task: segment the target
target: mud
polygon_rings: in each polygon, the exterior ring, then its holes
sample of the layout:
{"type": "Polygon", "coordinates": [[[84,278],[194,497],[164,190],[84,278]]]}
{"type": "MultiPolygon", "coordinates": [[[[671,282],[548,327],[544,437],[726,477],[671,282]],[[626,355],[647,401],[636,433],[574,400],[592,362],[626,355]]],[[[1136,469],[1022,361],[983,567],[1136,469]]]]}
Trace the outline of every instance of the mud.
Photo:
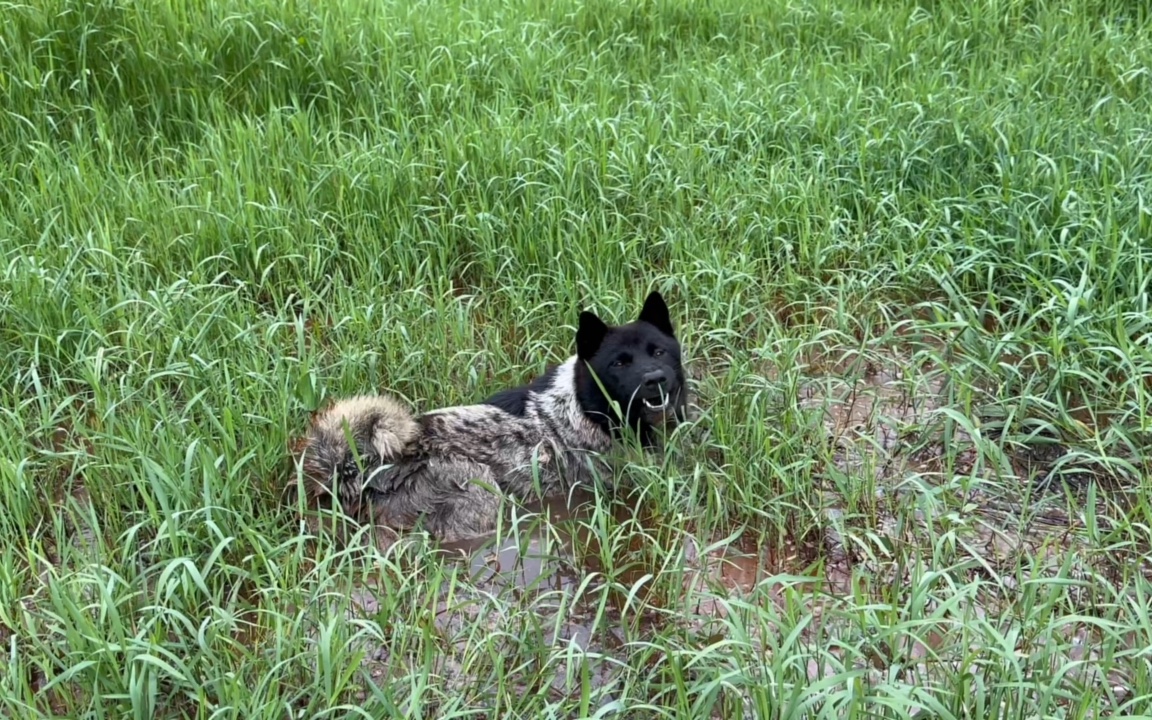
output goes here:
{"type": "MultiPolygon", "coordinates": [[[[947,415],[949,386],[945,374],[931,364],[916,365],[908,355],[890,351],[826,365],[812,374],[801,390],[800,406],[820,416],[832,453],[833,473],[826,473],[824,486],[825,512],[830,522],[829,549],[836,553],[844,544],[836,529],[846,512],[844,478],[849,482],[848,490],[869,491],[879,514],[873,528],[891,536],[907,503],[929,498],[943,510],[960,509],[974,534],[970,541],[1005,559],[1023,550],[1032,552],[1077,528],[1077,521],[1069,516],[1065,499],[1058,489],[1035,480],[1048,480],[1052,466],[1063,453],[1062,448],[1048,445],[1003,448],[1008,468],[980,448],[961,423],[947,415]]],[[[920,508],[912,515],[921,524],[932,520],[920,508]]],[[[979,427],[978,417],[966,420],[979,427]]]]}
{"type": "MultiPolygon", "coordinates": [[[[640,587],[662,569],[641,563],[616,575],[616,601],[622,585],[635,593],[619,602],[597,602],[602,593],[612,594],[597,556],[601,539],[583,523],[593,499],[588,495],[531,509],[550,519],[516,538],[447,545],[440,549],[460,568],[462,580],[443,593],[433,611],[435,626],[445,639],[441,671],[451,686],[466,694],[476,681],[478,670],[467,663],[490,638],[509,633],[545,650],[547,670],[517,689],[529,693],[533,682],[547,682],[552,697],[577,697],[586,681],[602,703],[610,702],[615,687],[642,666],[635,645],[653,631],[678,627],[702,644],[724,637],[736,599],[749,599],[779,618],[789,606],[812,620],[802,637],[814,646],[806,669],[810,681],[861,668],[879,683],[899,663],[903,681],[914,685],[942,672],[952,672],[967,651],[948,628],[961,625],[964,617],[993,617],[1014,601],[1012,597],[975,596],[956,605],[954,618],[933,625],[920,634],[900,636],[893,646],[848,656],[826,648],[833,637],[853,635],[851,604],[859,598],[883,598],[934,569],[894,558],[918,554],[890,552],[895,545],[914,546],[940,529],[945,516],[968,547],[983,553],[987,568],[1009,570],[1030,557],[1035,578],[1057,573],[1059,563],[1080,549],[1069,530],[1075,525],[1055,496],[1026,507],[1018,493],[1007,498],[980,457],[976,442],[959,426],[945,436],[941,412],[949,391],[943,374],[930,366],[915,366],[909,356],[891,353],[849,362],[826,362],[808,369],[799,400],[801,408],[816,415],[830,446],[831,465],[819,480],[826,530],[817,577],[787,583],[779,576],[812,571],[794,547],[776,553],[745,538],[702,553],[719,538],[696,538],[686,530],[673,541],[680,544],[682,595],[669,598],[654,597],[640,587]],[[875,515],[863,518],[846,499],[846,493],[858,493],[875,515]]],[[[790,630],[773,621],[745,630],[755,653],[767,653],[764,634],[790,630]]],[[[380,677],[403,670],[383,645],[372,652],[373,673],[380,677]]],[[[634,562],[644,554],[632,540],[611,551],[634,562]]],[[[514,642],[494,648],[514,658],[519,650],[514,642]]],[[[1007,574],[997,579],[1001,594],[1012,590],[1007,574]]],[[[1084,672],[1097,679],[1104,679],[1089,661],[1084,672]]],[[[369,593],[361,599],[368,609],[374,604],[369,593]]],[[[1090,569],[1077,565],[1081,577],[1090,569]]]]}
{"type": "MultiPolygon", "coordinates": [[[[983,579],[992,590],[965,599],[955,607],[958,614],[998,624],[1013,619],[1025,585],[1058,578],[1086,583],[1067,592],[1076,612],[1096,613],[1098,579],[1133,571],[1131,560],[1101,552],[1089,542],[1082,513],[1069,512],[1070,496],[1082,501],[1084,485],[1062,486],[1054,481],[1054,468],[1068,449],[1043,437],[1032,445],[999,444],[998,457],[987,449],[997,441],[986,432],[979,444],[960,423],[980,428],[980,418],[960,418],[945,432],[950,388],[945,374],[932,364],[916,365],[908,354],[890,351],[871,355],[867,361],[833,363],[810,372],[801,394],[801,406],[818,416],[832,450],[832,466],[821,487],[824,505],[826,573],[835,597],[849,593],[848,577],[869,578],[867,597],[883,596],[885,587],[907,586],[932,572],[952,571],[909,558],[934,556],[924,540],[950,531],[960,543],[953,562],[970,566],[966,579],[983,579]],[[854,511],[845,490],[861,493],[854,511]]],[[[908,683],[915,685],[936,674],[958,671],[963,654],[981,650],[961,645],[943,623],[922,638],[905,638],[898,656],[908,683]]],[[[1105,669],[1084,625],[1070,623],[1057,638],[1064,650],[1053,649],[1052,662],[1075,662],[1071,677],[1087,684],[1108,683],[1118,698],[1126,695],[1125,677],[1115,669],[1105,669]]],[[[876,669],[892,666],[894,658],[877,658],[876,669]]],[[[1112,527],[1104,514],[1093,518],[1103,529],[1112,527]]]]}
{"type": "MultiPolygon", "coordinates": [[[[644,639],[672,624],[680,625],[689,637],[716,637],[712,623],[727,616],[725,598],[747,595],[781,569],[784,557],[756,549],[748,541],[702,553],[705,544],[685,532],[681,540],[681,594],[671,599],[641,590],[661,569],[637,564],[634,570],[614,568],[610,579],[589,549],[599,542],[588,521],[594,504],[591,494],[579,494],[569,503],[558,501],[525,509],[548,519],[513,537],[441,545],[438,550],[457,571],[456,580],[446,582],[429,611],[443,650],[435,668],[450,690],[464,697],[484,692],[476,685],[493,670],[476,666],[476,658],[498,653],[515,662],[539,666],[537,672],[523,672],[513,686],[516,693],[539,692],[541,682],[552,699],[578,698],[582,692],[592,692],[597,707],[611,702],[618,687],[653,660],[642,647],[644,639]],[[525,663],[524,653],[537,655],[534,663],[525,663]]],[[[379,679],[402,676],[413,671],[412,663],[384,642],[367,648],[371,676],[379,679]]],[[[373,615],[382,605],[372,590],[362,586],[355,594],[356,615],[373,615]]],[[[627,511],[617,508],[616,522],[636,521],[627,511]]]]}
{"type": "Polygon", "coordinates": [[[579,521],[586,519],[595,503],[595,497],[588,491],[575,491],[567,498],[551,498],[545,502],[526,504],[523,516],[538,516],[538,520],[528,523],[537,527],[521,537],[485,538],[442,544],[438,547],[447,556],[467,564],[471,582],[491,590],[513,589],[517,591],[530,590],[570,591],[580,579],[571,566],[573,543],[579,540],[579,521]]]}

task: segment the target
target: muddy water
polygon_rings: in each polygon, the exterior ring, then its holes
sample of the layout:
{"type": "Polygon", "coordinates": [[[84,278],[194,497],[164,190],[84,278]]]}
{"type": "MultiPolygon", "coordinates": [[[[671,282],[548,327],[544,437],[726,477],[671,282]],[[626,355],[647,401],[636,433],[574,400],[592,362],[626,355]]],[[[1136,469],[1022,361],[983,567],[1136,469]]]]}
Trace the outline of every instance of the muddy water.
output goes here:
{"type": "MultiPolygon", "coordinates": [[[[703,637],[710,620],[723,620],[728,607],[721,599],[751,592],[766,578],[779,571],[785,559],[760,550],[747,541],[702,553],[702,543],[685,533],[680,539],[684,568],[682,592],[671,598],[637,592],[630,605],[625,596],[647,576],[661,571],[637,561],[635,569],[607,568],[617,586],[612,586],[595,550],[602,541],[589,522],[596,504],[591,493],[579,493],[568,503],[562,498],[525,508],[544,517],[530,522],[519,536],[440,544],[439,549],[467,580],[451,582],[432,609],[433,623],[445,641],[437,670],[450,687],[462,692],[483,683],[487,670],[475,668],[476,656],[487,656],[491,650],[477,651],[487,636],[515,635],[551,654],[553,670],[548,677],[553,695],[573,697],[581,693],[580,677],[584,672],[605,703],[610,701],[615,685],[638,670],[634,654],[644,649],[628,644],[674,623],[703,637]],[[655,615],[640,606],[670,611],[655,615]],[[525,617],[531,615],[533,631],[525,627],[525,617]]],[[[386,645],[369,649],[370,670],[376,677],[405,672],[404,659],[392,657],[386,645]]],[[[370,613],[381,605],[367,588],[360,588],[355,599],[362,612],[370,613]]],[[[627,564],[644,557],[625,538],[614,557],[627,564]]],[[[615,523],[636,525],[635,507],[613,506],[615,523]]],[[[635,535],[642,536],[652,528],[640,527],[635,535]]],[[[523,648],[508,647],[510,658],[523,648]]],[[[628,529],[614,531],[626,536],[628,529]]]]}
{"type": "Polygon", "coordinates": [[[541,515],[540,520],[531,524],[535,527],[520,537],[486,537],[439,545],[440,549],[449,556],[467,562],[472,582],[478,587],[490,590],[506,589],[571,590],[579,578],[570,565],[573,543],[578,541],[579,521],[589,516],[595,504],[593,493],[581,490],[573,492],[570,497],[553,498],[525,505],[524,514],[541,515]]]}
{"type": "MultiPolygon", "coordinates": [[[[579,523],[590,515],[595,501],[590,493],[574,493],[570,502],[561,497],[521,509],[521,529],[498,536],[438,545],[438,552],[458,570],[456,578],[447,580],[430,610],[435,629],[442,640],[435,670],[450,691],[466,695],[487,683],[493,651],[519,666],[525,645],[548,652],[552,669],[547,678],[553,696],[577,696],[581,691],[581,678],[585,673],[593,688],[610,688],[623,672],[624,633],[613,613],[597,613],[588,585],[581,589],[582,572],[576,567],[576,548],[583,532],[579,523]]],[[[391,646],[384,644],[366,648],[369,672],[376,678],[410,673],[407,657],[393,656],[391,646]]],[[[362,613],[373,613],[381,605],[370,588],[360,587],[353,598],[362,613]]],[[[534,692],[528,672],[523,679],[510,680],[517,693],[534,692]]]]}
{"type": "MultiPolygon", "coordinates": [[[[440,545],[442,550],[462,563],[467,563],[471,580],[479,588],[492,591],[512,588],[518,592],[574,591],[588,574],[605,572],[598,555],[588,549],[597,549],[602,540],[585,522],[596,502],[590,492],[574,494],[572,506],[565,506],[564,500],[552,500],[545,507],[529,506],[530,511],[548,513],[548,523],[545,528],[530,532],[518,539],[506,538],[498,542],[492,538],[440,545]]],[[[718,586],[729,592],[748,592],[769,576],[793,566],[786,561],[792,559],[755,546],[751,541],[738,541],[702,555],[700,541],[686,533],[681,540],[681,551],[688,571],[684,589],[704,589],[718,586]]],[[[619,573],[622,582],[629,584],[659,569],[642,565],[619,573]]],[[[616,509],[614,520],[620,524],[635,519],[629,510],[616,509]]],[[[637,543],[633,542],[626,549],[636,550],[637,543]]],[[[641,524],[642,532],[654,530],[641,524]]]]}
{"type": "MultiPolygon", "coordinates": [[[[832,449],[831,460],[847,485],[819,478],[827,523],[820,588],[801,603],[823,634],[837,620],[825,608],[866,598],[886,596],[930,568],[901,564],[877,549],[876,540],[891,546],[915,544],[939,531],[937,511],[949,511],[958,533],[994,567],[1012,568],[1023,557],[1036,558],[1035,574],[1051,574],[1077,546],[1064,536],[1054,543],[1052,530],[1067,529],[1070,522],[1058,503],[1024,523],[1018,511],[996,501],[991,490],[957,477],[1004,481],[976,468],[978,452],[974,440],[959,430],[945,441],[938,418],[948,396],[945,380],[930,367],[914,368],[910,358],[894,353],[854,365],[832,365],[810,371],[798,401],[801,408],[817,414],[832,449]],[[842,494],[845,487],[865,488],[873,494],[869,517],[854,516],[842,494]],[[942,501],[943,505],[925,514],[920,509],[942,501]],[[860,553],[859,548],[871,542],[874,552],[860,553]]],[[[570,506],[562,499],[527,510],[546,514],[550,520],[516,538],[490,539],[441,546],[471,580],[454,588],[455,600],[436,607],[435,624],[452,641],[441,672],[461,688],[473,681],[463,659],[479,628],[506,633],[512,606],[537,617],[548,632],[543,641],[554,654],[575,647],[583,656],[557,663],[552,689],[561,695],[577,691],[568,679],[569,661],[590,663],[594,686],[610,689],[632,663],[618,606],[598,612],[591,606],[603,569],[587,548],[603,541],[580,522],[590,515],[592,496],[576,495],[570,506]]],[[[781,573],[802,573],[807,569],[794,552],[773,553],[744,539],[704,554],[700,549],[716,538],[695,538],[685,531],[670,542],[681,542],[685,568],[683,593],[668,604],[685,617],[662,614],[657,623],[679,622],[705,635],[709,620],[723,620],[730,607],[725,598],[756,593],[759,600],[783,606],[782,590],[770,578],[781,573]]],[[[942,627],[908,639],[902,652],[912,675],[930,676],[948,653],[957,651],[957,638],[942,627]]],[[[980,598],[962,606],[975,617],[996,616],[1002,605],[1012,604],[1012,587],[1003,586],[1004,598],[980,598]]],[[[812,660],[807,670],[812,680],[834,674],[833,664],[812,660]]],[[[659,568],[643,565],[616,578],[627,586],[659,568]]],[[[869,662],[871,672],[882,673],[887,662],[881,658],[869,662]]],[[[391,663],[383,647],[374,657],[383,669],[391,663]]]]}

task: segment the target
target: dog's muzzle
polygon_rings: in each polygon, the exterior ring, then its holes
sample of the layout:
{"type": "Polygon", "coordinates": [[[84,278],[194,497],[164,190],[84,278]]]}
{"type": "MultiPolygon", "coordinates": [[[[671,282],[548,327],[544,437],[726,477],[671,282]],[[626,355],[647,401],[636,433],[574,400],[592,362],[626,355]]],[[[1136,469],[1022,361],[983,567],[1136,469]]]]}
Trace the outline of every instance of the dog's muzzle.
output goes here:
{"type": "Polygon", "coordinates": [[[677,388],[668,393],[653,397],[644,397],[638,398],[637,403],[644,418],[650,424],[663,426],[674,425],[684,421],[687,417],[687,407],[684,401],[685,393],[684,388],[677,388]]]}

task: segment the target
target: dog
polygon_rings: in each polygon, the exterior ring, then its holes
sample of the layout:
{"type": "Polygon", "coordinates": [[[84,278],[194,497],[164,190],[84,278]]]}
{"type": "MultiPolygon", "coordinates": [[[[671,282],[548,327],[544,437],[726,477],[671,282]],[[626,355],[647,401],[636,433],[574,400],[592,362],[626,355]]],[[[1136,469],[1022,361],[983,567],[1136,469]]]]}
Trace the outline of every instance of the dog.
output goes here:
{"type": "Polygon", "coordinates": [[[663,296],[650,292],[635,322],[611,327],[590,311],[581,311],[575,338],[575,354],[525,385],[500,391],[478,404],[448,407],[415,414],[390,395],[362,395],[341,399],[317,415],[296,449],[306,493],[313,501],[335,496],[344,514],[400,531],[422,528],[439,541],[452,542],[480,537],[495,531],[501,496],[524,500],[555,496],[575,486],[589,487],[611,470],[603,455],[630,436],[650,451],[659,448],[661,435],[687,419],[688,395],[680,345],[663,296]]]}

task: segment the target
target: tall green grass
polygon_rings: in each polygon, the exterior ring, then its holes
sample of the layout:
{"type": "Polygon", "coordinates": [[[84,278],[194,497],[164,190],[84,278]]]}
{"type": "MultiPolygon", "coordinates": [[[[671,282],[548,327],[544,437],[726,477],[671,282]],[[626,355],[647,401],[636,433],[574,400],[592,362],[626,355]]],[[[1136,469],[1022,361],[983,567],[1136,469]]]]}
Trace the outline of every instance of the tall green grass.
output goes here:
{"type": "Polygon", "coordinates": [[[1006,0],[867,3],[649,0],[406,2],[40,0],[0,4],[0,571],[0,708],[11,717],[916,717],[1132,717],[1150,712],[1149,448],[1152,389],[1152,26],[1139,2],[1006,0]],[[663,456],[630,468],[634,494],[598,494],[586,515],[556,523],[522,511],[503,535],[555,557],[538,587],[484,580],[421,537],[345,543],[311,531],[280,498],[295,475],[287,450],[312,410],[333,396],[384,388],[423,408],[477,400],[569,354],[579,309],[628,320],[650,288],[669,297],[699,391],[701,414],[663,456]],[[762,551],[770,580],[741,588],[700,577],[697,547],[762,551]]]}

